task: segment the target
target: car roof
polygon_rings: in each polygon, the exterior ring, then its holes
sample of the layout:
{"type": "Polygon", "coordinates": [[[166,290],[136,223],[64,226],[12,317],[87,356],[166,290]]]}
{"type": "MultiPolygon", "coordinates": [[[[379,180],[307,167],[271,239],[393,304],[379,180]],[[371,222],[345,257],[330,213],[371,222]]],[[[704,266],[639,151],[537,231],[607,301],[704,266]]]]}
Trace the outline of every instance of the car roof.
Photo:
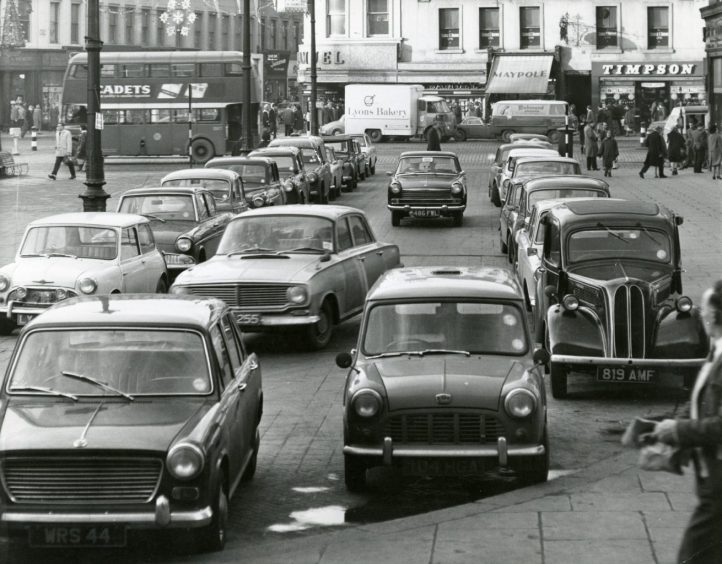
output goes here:
{"type": "Polygon", "coordinates": [[[149,223],[148,219],[140,215],[111,212],[79,212],[75,213],[67,213],[54,215],[34,220],[27,225],[31,227],[42,225],[77,225],[107,227],[129,227],[141,223],[149,223]]]}
{"type": "Polygon", "coordinates": [[[588,224],[592,221],[617,222],[638,222],[641,215],[645,217],[652,223],[667,224],[673,220],[674,215],[672,211],[653,202],[647,202],[608,198],[604,198],[597,201],[573,201],[561,203],[551,209],[549,213],[565,223],[579,223],[588,224]]]}
{"type": "Polygon", "coordinates": [[[174,180],[187,178],[192,179],[225,179],[231,181],[235,180],[237,178],[238,174],[234,171],[223,169],[215,169],[211,167],[205,168],[185,169],[174,171],[165,175],[161,180],[161,182],[168,180],[174,180]]]}
{"type": "Polygon", "coordinates": [[[528,99],[523,100],[499,100],[493,104],[542,104],[540,103],[548,104],[561,105],[565,105],[568,103],[565,101],[552,100],[544,99],[528,99]]]}
{"type": "Polygon", "coordinates": [[[452,157],[456,158],[457,156],[454,152],[448,151],[424,151],[420,150],[418,151],[408,151],[401,154],[399,158],[411,157],[430,156],[435,156],[452,157]]]}
{"type": "Polygon", "coordinates": [[[352,135],[341,134],[335,135],[321,136],[325,143],[330,143],[348,141],[353,139],[352,135]]]}
{"type": "Polygon", "coordinates": [[[554,146],[550,143],[543,141],[530,141],[521,141],[510,143],[500,145],[498,150],[500,154],[507,153],[513,150],[524,149],[537,149],[554,150],[554,146]]]}
{"type": "Polygon", "coordinates": [[[479,299],[484,298],[514,300],[522,300],[520,288],[514,274],[508,268],[443,266],[427,266],[423,267],[399,268],[387,270],[367,294],[367,301],[378,300],[465,298],[479,299]]]}
{"type": "Polygon", "coordinates": [[[364,212],[358,209],[349,206],[331,205],[320,205],[316,204],[299,206],[300,205],[285,205],[264,207],[252,209],[234,217],[232,221],[247,218],[253,216],[273,216],[278,215],[301,216],[315,216],[335,220],[348,213],[357,213],[365,216],[364,212]]]}
{"type": "Polygon", "coordinates": [[[558,155],[558,151],[551,148],[539,147],[521,147],[519,148],[515,148],[510,150],[507,157],[508,158],[518,157],[527,155],[531,156],[540,155],[558,155]]]}
{"type": "Polygon", "coordinates": [[[599,201],[606,200],[602,198],[584,197],[578,198],[561,198],[541,200],[537,202],[533,205],[531,209],[537,209],[539,213],[546,211],[558,205],[571,203],[579,201],[599,201]]]}
{"type": "Polygon", "coordinates": [[[557,162],[579,164],[577,160],[571,157],[562,157],[558,155],[538,155],[520,156],[517,161],[517,165],[530,162],[557,162]]]}
{"type": "MultiPolygon", "coordinates": [[[[239,165],[244,164],[259,165],[257,164],[270,165],[275,162],[271,157],[257,156],[252,157],[242,156],[234,156],[230,157],[221,157],[215,158],[207,163],[220,165],[223,164],[237,164],[239,165]]],[[[212,169],[212,166],[208,167],[212,169]]]]}
{"type": "Polygon", "coordinates": [[[197,185],[192,186],[172,187],[151,186],[131,189],[124,192],[120,195],[121,198],[127,196],[150,195],[186,195],[190,196],[200,192],[206,192],[207,190],[203,186],[197,185]]]}
{"type": "Polygon", "coordinates": [[[275,146],[271,147],[266,147],[255,149],[248,156],[262,156],[266,154],[272,155],[287,154],[291,154],[295,156],[300,153],[300,148],[293,146],[275,146]]]}
{"type": "Polygon", "coordinates": [[[280,146],[294,146],[315,147],[324,143],[323,137],[315,136],[291,136],[289,137],[277,138],[270,142],[269,146],[273,147],[280,146]]]}
{"type": "Polygon", "coordinates": [[[552,187],[579,188],[592,189],[596,188],[609,191],[609,184],[601,179],[589,176],[573,175],[549,175],[538,177],[522,177],[518,180],[512,179],[513,184],[523,184],[528,191],[552,187]]]}
{"type": "Polygon", "coordinates": [[[118,325],[158,325],[175,327],[191,325],[209,327],[227,308],[226,304],[220,300],[212,298],[201,298],[196,296],[147,294],[115,294],[104,296],[83,296],[65,300],[46,310],[26,326],[28,330],[45,326],[65,326],[89,324],[109,326],[118,325]]]}

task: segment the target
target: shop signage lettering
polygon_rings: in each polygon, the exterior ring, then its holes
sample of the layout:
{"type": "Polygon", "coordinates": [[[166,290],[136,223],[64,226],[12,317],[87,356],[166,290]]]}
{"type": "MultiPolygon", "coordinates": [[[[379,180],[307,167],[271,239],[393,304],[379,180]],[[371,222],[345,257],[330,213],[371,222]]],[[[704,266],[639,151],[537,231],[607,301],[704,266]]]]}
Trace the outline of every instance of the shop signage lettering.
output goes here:
{"type": "Polygon", "coordinates": [[[547,78],[547,72],[544,70],[536,70],[534,71],[494,71],[494,77],[497,78],[547,78]]]}
{"type": "MultiPolygon", "coordinates": [[[[345,62],[340,51],[324,51],[322,52],[318,52],[316,56],[318,62],[322,64],[329,65],[333,64],[338,65],[343,65],[345,62]]],[[[298,53],[299,62],[302,64],[310,64],[309,54],[306,50],[298,53]]]]}
{"type": "Polygon", "coordinates": [[[691,63],[686,63],[676,64],[606,64],[602,65],[603,75],[693,75],[696,64],[691,63]]]}
{"type": "Polygon", "coordinates": [[[117,97],[121,96],[149,96],[151,93],[151,85],[105,85],[100,87],[100,96],[107,96],[117,97]]]}

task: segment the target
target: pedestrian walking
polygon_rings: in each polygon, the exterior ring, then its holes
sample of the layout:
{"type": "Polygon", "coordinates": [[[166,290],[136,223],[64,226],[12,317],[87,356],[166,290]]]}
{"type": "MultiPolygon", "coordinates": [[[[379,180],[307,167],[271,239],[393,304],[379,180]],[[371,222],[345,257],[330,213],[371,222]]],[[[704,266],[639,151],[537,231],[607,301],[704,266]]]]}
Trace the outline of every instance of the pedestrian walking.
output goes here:
{"type": "Polygon", "coordinates": [[[701,124],[697,123],[691,131],[691,137],[694,154],[694,160],[693,164],[695,173],[703,173],[702,167],[706,158],[707,142],[706,134],[701,124]]]}
{"type": "Polygon", "coordinates": [[[709,164],[713,175],[713,179],[718,179],[722,180],[720,176],[720,166],[722,163],[722,138],[718,132],[716,124],[712,124],[709,129],[709,135],[707,141],[708,146],[709,164]]]}
{"type": "Polygon", "coordinates": [[[587,105],[585,120],[585,121],[588,125],[590,123],[594,125],[597,121],[596,113],[593,110],[591,105],[587,105]]]}
{"type": "Polygon", "coordinates": [[[477,117],[482,118],[483,114],[481,106],[479,101],[476,101],[474,105],[474,116],[477,117]]]}
{"type": "Polygon", "coordinates": [[[672,172],[670,173],[677,176],[679,168],[683,168],[683,164],[686,153],[686,143],[685,139],[680,132],[678,126],[674,126],[667,136],[668,152],[668,158],[670,162],[672,172]]]}
{"type": "Polygon", "coordinates": [[[624,124],[625,136],[627,136],[634,133],[635,129],[634,125],[635,119],[635,111],[634,107],[630,105],[626,111],[624,115],[624,124]]]}
{"type": "Polygon", "coordinates": [[[587,169],[588,171],[595,170],[593,171],[599,170],[597,164],[597,159],[596,161],[598,151],[597,136],[594,130],[594,126],[593,122],[587,122],[587,123],[584,129],[584,141],[587,169]]]}
{"type": "Polygon", "coordinates": [[[578,115],[578,133],[580,140],[580,146],[581,154],[585,154],[585,139],[584,132],[586,124],[586,113],[581,111],[578,115]]]}
{"type": "Polygon", "coordinates": [[[28,124],[27,119],[27,111],[23,103],[18,103],[18,125],[21,129],[21,138],[25,138],[24,137],[28,130],[27,127],[28,124]]]}
{"type": "Polygon", "coordinates": [[[657,127],[650,132],[647,136],[644,143],[648,149],[644,164],[639,173],[640,178],[644,178],[644,173],[651,167],[655,167],[658,171],[658,178],[667,178],[664,174],[664,163],[667,152],[664,140],[661,134],[661,127],[657,127]]]}
{"type": "Polygon", "coordinates": [[[277,115],[275,107],[275,104],[272,103],[269,110],[269,118],[270,132],[271,138],[275,139],[277,136],[277,115]]]}
{"type": "Polygon", "coordinates": [[[41,108],[39,104],[36,104],[33,110],[33,125],[39,132],[42,128],[42,112],[41,108]]]}
{"type": "Polygon", "coordinates": [[[437,116],[435,121],[433,125],[429,130],[427,134],[427,151],[441,151],[441,144],[440,146],[441,138],[441,117],[437,116]]]}
{"type": "Polygon", "coordinates": [[[456,124],[458,125],[462,120],[462,112],[461,107],[456,99],[452,103],[451,108],[455,116],[456,124]]]}
{"type": "Polygon", "coordinates": [[[602,166],[604,170],[604,177],[611,177],[612,175],[611,171],[619,154],[618,145],[611,129],[607,129],[605,137],[600,146],[599,155],[602,159],[602,166]]]}
{"type": "Polygon", "coordinates": [[[269,129],[265,128],[262,133],[261,138],[261,140],[257,148],[263,148],[268,146],[270,142],[271,138],[271,133],[269,129]]]}
{"type": "Polygon", "coordinates": [[[689,449],[695,473],[698,504],[693,512],[683,536],[677,559],[678,564],[710,564],[722,562],[722,392],[722,293],[722,280],[718,280],[713,287],[705,292],[702,299],[702,315],[713,345],[711,355],[699,371],[691,396],[688,417],[676,419],[665,419],[655,424],[651,438],[659,442],[684,449],[689,449]]]}
{"type": "Polygon", "coordinates": [[[293,132],[295,117],[293,107],[294,106],[290,105],[284,109],[281,115],[281,118],[284,125],[284,132],[285,136],[290,136],[293,132]]]}
{"type": "Polygon", "coordinates": [[[262,117],[262,126],[264,129],[268,129],[270,132],[270,105],[266,104],[263,108],[262,117]]]}
{"type": "Polygon", "coordinates": [[[56,130],[55,157],[55,162],[52,172],[47,176],[54,181],[62,163],[66,164],[70,172],[70,179],[76,179],[75,169],[71,158],[72,154],[72,135],[65,127],[63,122],[58,122],[56,130]]]}
{"type": "Polygon", "coordinates": [[[81,130],[79,135],[77,147],[75,155],[76,161],[78,165],[77,171],[83,171],[87,157],[87,125],[81,125],[81,130]]]}
{"type": "Polygon", "coordinates": [[[34,110],[33,105],[29,105],[26,111],[24,116],[21,134],[21,139],[29,131],[31,130],[34,124],[33,120],[34,110]]]}

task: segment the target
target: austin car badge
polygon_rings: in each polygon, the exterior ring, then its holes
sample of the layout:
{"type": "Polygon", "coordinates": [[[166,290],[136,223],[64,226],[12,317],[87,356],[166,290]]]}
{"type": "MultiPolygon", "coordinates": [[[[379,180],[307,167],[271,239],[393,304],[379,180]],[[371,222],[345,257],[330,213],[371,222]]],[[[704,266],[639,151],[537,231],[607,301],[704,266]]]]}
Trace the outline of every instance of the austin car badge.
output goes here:
{"type": "Polygon", "coordinates": [[[448,405],[452,402],[452,398],[451,394],[447,393],[440,393],[436,395],[436,400],[439,405],[448,405]]]}

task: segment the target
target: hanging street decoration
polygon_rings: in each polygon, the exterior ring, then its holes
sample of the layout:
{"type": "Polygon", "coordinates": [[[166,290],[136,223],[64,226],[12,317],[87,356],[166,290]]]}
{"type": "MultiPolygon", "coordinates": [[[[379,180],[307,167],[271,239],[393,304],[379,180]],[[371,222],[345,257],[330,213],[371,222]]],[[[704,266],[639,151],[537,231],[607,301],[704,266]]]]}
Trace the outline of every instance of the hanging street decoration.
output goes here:
{"type": "Polygon", "coordinates": [[[160,15],[160,19],[166,27],[167,36],[171,36],[179,33],[183,36],[187,36],[193,23],[196,21],[196,14],[191,8],[191,0],[168,0],[167,10],[160,15]]]}
{"type": "Polygon", "coordinates": [[[14,0],[7,0],[5,7],[5,11],[0,39],[0,48],[11,48],[24,47],[25,43],[22,26],[20,22],[18,11],[14,0]]]}

